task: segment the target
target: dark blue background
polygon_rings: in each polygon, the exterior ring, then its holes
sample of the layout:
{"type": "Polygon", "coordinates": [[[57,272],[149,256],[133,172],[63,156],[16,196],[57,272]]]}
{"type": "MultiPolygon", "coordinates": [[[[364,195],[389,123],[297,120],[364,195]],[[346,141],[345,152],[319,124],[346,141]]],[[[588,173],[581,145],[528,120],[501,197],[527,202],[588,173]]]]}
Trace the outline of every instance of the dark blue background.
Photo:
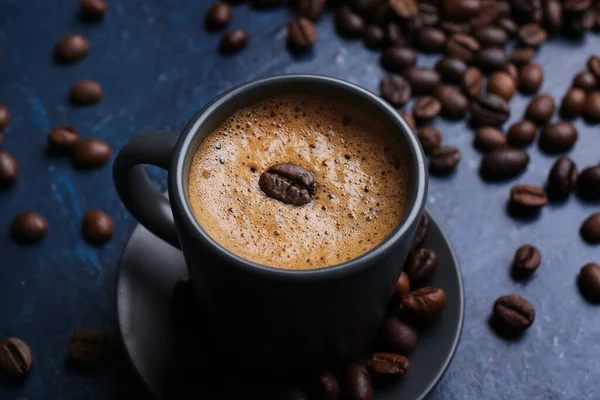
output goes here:
{"type": "MultiPolygon", "coordinates": [[[[13,120],[0,147],[14,154],[21,166],[21,177],[17,184],[0,194],[0,336],[16,336],[28,341],[35,353],[35,366],[24,385],[0,388],[0,399],[80,399],[147,398],[119,345],[115,306],[115,287],[120,254],[135,223],[119,201],[112,186],[110,165],[91,171],[74,170],[67,158],[46,155],[46,135],[53,125],[72,124],[79,129],[83,137],[99,137],[110,142],[116,152],[135,134],[154,128],[180,130],[191,116],[214,96],[236,84],[258,77],[279,73],[308,72],[339,76],[375,91],[383,72],[377,62],[377,53],[367,49],[359,42],[340,40],[334,32],[330,15],[319,21],[319,40],[312,53],[297,58],[284,51],[287,20],[292,11],[285,9],[262,12],[251,11],[245,6],[236,6],[231,28],[246,28],[250,33],[249,48],[237,55],[225,58],[216,52],[220,35],[207,33],[202,25],[209,1],[142,0],[109,0],[110,9],[105,21],[97,25],[83,24],[76,19],[77,1],[0,0],[0,103],[9,106],[13,120]],[[80,326],[101,328],[112,334],[114,347],[107,367],[91,373],[75,373],[65,366],[66,344],[72,331],[80,326]],[[8,233],[13,215],[24,210],[38,210],[50,220],[50,234],[40,243],[26,248],[12,243],[8,233]],[[116,222],[115,237],[107,244],[96,248],[82,241],[79,224],[85,210],[100,208],[108,212],[116,222]],[[67,33],[84,33],[92,42],[92,54],[75,65],[63,66],[52,63],[51,52],[54,43],[67,33]],[[75,109],[66,103],[69,87],[79,79],[97,79],[104,87],[104,99],[98,106],[75,109]]],[[[432,399],[600,399],[600,324],[598,307],[586,303],[579,295],[575,282],[579,268],[586,262],[599,261],[599,248],[583,244],[577,233],[582,220],[600,207],[571,198],[563,205],[550,205],[535,220],[521,221],[508,217],[505,207],[511,183],[487,184],[476,175],[480,156],[472,147],[473,133],[461,122],[436,121],[434,125],[442,129],[445,143],[460,146],[464,157],[455,174],[447,178],[431,178],[428,206],[445,227],[457,251],[466,283],[467,309],[463,337],[454,362],[433,395],[432,399]],[[537,321],[522,339],[510,342],[497,337],[486,323],[495,297],[509,293],[523,294],[537,307],[537,321]],[[518,284],[510,279],[509,266],[516,248],[529,241],[540,247],[544,263],[530,281],[518,284]]],[[[600,37],[591,35],[579,43],[553,39],[536,56],[547,74],[541,91],[560,99],[577,71],[584,69],[587,56],[600,48],[600,37]]],[[[570,154],[580,167],[599,163],[600,129],[576,121],[581,137],[570,154]]],[[[515,181],[542,185],[555,158],[547,155],[532,145],[529,169],[515,181]]],[[[519,120],[528,99],[518,95],[512,102],[512,122],[519,120]]],[[[420,56],[420,65],[431,65],[435,57],[420,56]]],[[[154,173],[163,186],[165,175],[154,173]]]]}

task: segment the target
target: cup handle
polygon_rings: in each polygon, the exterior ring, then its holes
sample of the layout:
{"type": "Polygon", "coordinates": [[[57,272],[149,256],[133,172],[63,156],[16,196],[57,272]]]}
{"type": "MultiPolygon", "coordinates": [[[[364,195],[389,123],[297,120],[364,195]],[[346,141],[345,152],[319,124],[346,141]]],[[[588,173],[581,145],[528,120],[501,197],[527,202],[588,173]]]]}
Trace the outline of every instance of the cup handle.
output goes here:
{"type": "Polygon", "coordinates": [[[113,166],[113,180],[119,197],[129,211],[144,227],[163,240],[180,249],[179,240],[169,200],[153,185],[142,164],[150,164],[168,171],[173,151],[178,139],[178,134],[168,131],[153,131],[138,136],[129,141],[118,153],[113,166]]]}

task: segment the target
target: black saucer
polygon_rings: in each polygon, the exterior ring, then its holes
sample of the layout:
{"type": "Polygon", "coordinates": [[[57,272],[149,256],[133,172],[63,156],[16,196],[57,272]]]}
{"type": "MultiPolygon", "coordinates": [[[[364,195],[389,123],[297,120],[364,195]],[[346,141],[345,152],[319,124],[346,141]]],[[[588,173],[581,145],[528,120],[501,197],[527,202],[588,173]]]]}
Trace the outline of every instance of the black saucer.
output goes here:
{"type": "MultiPolygon", "coordinates": [[[[121,262],[117,293],[118,315],[122,339],[133,366],[142,380],[157,399],[171,399],[181,377],[177,372],[175,334],[170,318],[170,307],[173,288],[177,281],[188,276],[182,253],[159,239],[139,224],[134,230],[124,251],[121,262]]],[[[422,399],[435,387],[448,367],[456,350],[462,329],[464,313],[464,295],[460,268],[451,246],[435,219],[431,218],[425,246],[436,251],[441,264],[429,285],[442,288],[446,291],[448,300],[445,312],[439,321],[420,335],[417,347],[410,357],[411,366],[407,375],[396,385],[376,392],[374,400],[405,400],[422,399]]],[[[201,391],[194,398],[204,399],[201,391]]]]}

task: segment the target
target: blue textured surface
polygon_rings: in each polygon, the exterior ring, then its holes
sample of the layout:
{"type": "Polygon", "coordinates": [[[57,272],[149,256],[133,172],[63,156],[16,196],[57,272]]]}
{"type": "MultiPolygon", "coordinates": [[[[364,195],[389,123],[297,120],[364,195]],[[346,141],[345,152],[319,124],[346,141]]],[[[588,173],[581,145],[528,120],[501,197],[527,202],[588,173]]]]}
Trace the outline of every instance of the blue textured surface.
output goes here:
{"type": "MultiPolygon", "coordinates": [[[[251,40],[246,51],[227,59],[216,52],[220,35],[205,32],[202,21],[209,2],[164,0],[113,0],[105,22],[88,26],[76,20],[77,1],[2,0],[0,4],[0,102],[12,110],[12,122],[0,147],[13,153],[21,164],[21,180],[0,196],[0,337],[17,336],[26,340],[35,351],[35,366],[25,385],[0,388],[0,399],[82,399],[146,398],[119,345],[115,306],[115,282],[120,254],[135,222],[120,203],[112,186],[110,166],[91,171],[75,171],[67,158],[46,156],[46,135],[52,125],[73,124],[85,136],[105,138],[117,150],[133,135],[151,129],[181,129],[196,111],[217,94],[242,81],[277,73],[308,72],[339,76],[375,91],[383,74],[375,52],[365,49],[362,43],[342,40],[335,35],[330,16],[319,21],[319,40],[312,53],[296,58],[284,50],[289,9],[260,12],[237,6],[231,27],[249,29],[251,40]],[[89,373],[76,373],[65,367],[66,342],[77,326],[99,327],[113,334],[115,344],[108,367],[89,373]],[[13,215],[24,210],[38,210],[50,220],[50,234],[40,243],[26,248],[10,242],[8,232],[13,215]],[[84,211],[95,208],[107,210],[116,222],[115,237],[105,246],[93,247],[81,240],[80,221],[84,211]],[[94,45],[87,59],[69,67],[53,64],[50,50],[59,38],[74,31],[86,34],[94,45]],[[98,106],[74,109],[66,104],[69,86],[81,78],[101,81],[106,95],[98,106]]],[[[446,228],[461,261],[466,286],[467,312],[462,341],[454,362],[431,399],[600,399],[600,335],[599,308],[582,301],[574,282],[579,268],[588,261],[600,262],[599,248],[586,245],[578,237],[580,221],[600,207],[571,198],[563,205],[550,205],[535,220],[517,221],[507,215],[505,209],[510,183],[487,184],[476,175],[480,156],[472,147],[472,132],[461,122],[435,121],[444,134],[444,142],[461,147],[464,159],[451,177],[431,179],[428,206],[446,228]],[[486,323],[496,296],[509,293],[523,294],[536,306],[537,320],[524,337],[517,341],[500,340],[486,323]],[[516,248],[529,241],[540,247],[544,263],[531,280],[522,284],[511,281],[508,268],[516,248]]],[[[591,35],[579,43],[552,40],[535,58],[545,68],[546,78],[542,90],[560,100],[575,73],[583,68],[588,55],[600,48],[600,37],[591,35]]],[[[571,154],[580,167],[599,163],[600,129],[576,121],[581,136],[571,154]]],[[[514,181],[543,184],[554,158],[540,153],[536,146],[530,147],[532,160],[526,173],[514,181]]],[[[513,121],[519,120],[528,99],[519,95],[511,103],[513,121]]],[[[420,65],[431,65],[435,57],[420,56],[420,65]]],[[[153,172],[164,188],[165,174],[153,172]]]]}

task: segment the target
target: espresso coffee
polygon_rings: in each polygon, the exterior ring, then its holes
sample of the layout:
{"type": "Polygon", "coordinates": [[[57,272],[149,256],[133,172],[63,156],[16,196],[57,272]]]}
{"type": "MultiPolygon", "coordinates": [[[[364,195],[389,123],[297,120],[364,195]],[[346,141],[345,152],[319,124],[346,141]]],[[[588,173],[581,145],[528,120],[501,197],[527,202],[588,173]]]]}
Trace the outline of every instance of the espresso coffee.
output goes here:
{"type": "MultiPolygon", "coordinates": [[[[355,258],[378,246],[399,224],[406,206],[410,177],[402,146],[389,133],[390,127],[352,105],[323,96],[310,94],[292,94],[269,98],[233,114],[203,141],[193,158],[189,173],[188,198],[195,217],[209,236],[229,251],[249,261],[276,268],[304,270],[332,266],[355,258]],[[294,164],[311,173],[316,184],[306,191],[301,205],[294,205],[276,198],[262,190],[259,181],[264,173],[279,173],[278,164],[294,164]]],[[[281,183],[297,182],[294,178],[284,177],[281,183]]]]}

